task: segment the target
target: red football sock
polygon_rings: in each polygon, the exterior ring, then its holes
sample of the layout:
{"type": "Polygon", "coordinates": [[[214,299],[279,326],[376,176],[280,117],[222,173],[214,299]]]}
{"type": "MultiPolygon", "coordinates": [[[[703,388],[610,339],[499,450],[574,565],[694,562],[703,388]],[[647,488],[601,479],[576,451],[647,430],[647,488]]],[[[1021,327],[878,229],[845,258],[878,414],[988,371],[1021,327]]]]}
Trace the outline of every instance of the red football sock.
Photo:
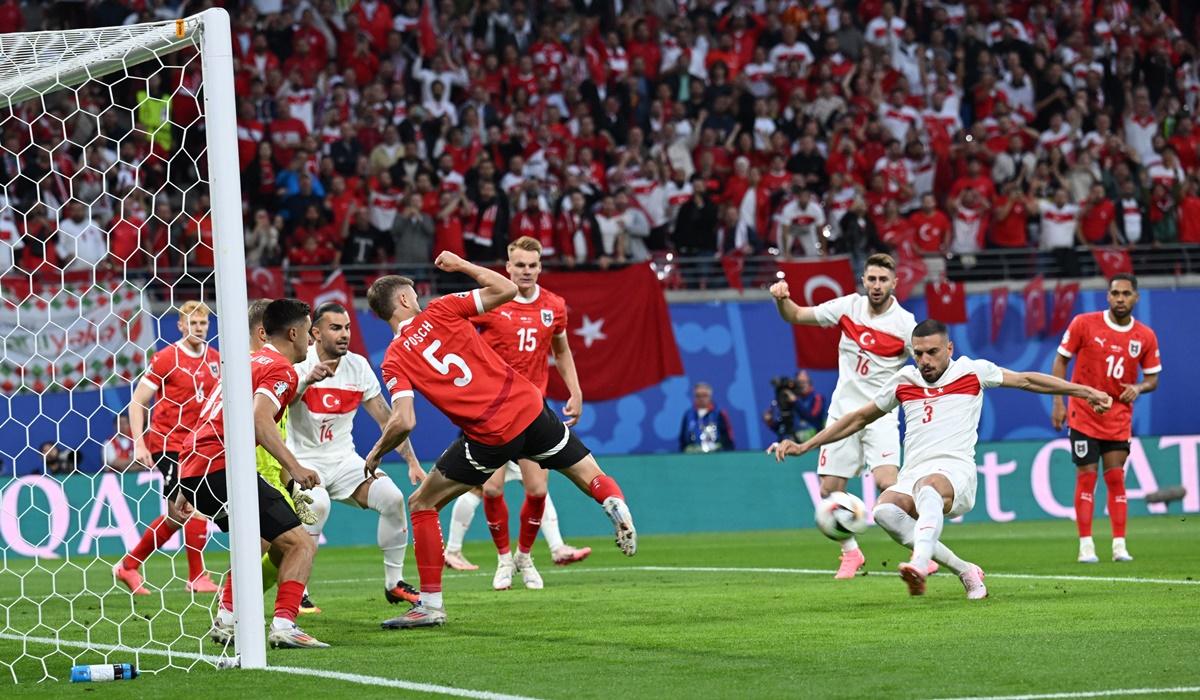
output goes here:
{"type": "Polygon", "coordinates": [[[541,522],[545,507],[546,495],[532,496],[527,494],[521,509],[520,517],[519,552],[529,554],[540,529],[541,522]]]}
{"type": "Polygon", "coordinates": [[[232,612],[233,606],[232,572],[226,574],[221,590],[221,598],[220,607],[225,610],[232,612]]]}
{"type": "Polygon", "coordinates": [[[599,503],[603,504],[604,500],[610,497],[615,497],[623,499],[623,495],[619,486],[612,478],[606,475],[602,475],[593,479],[589,484],[591,496],[599,503]]]}
{"type": "Polygon", "coordinates": [[[149,526],[136,546],[123,558],[122,565],[127,569],[138,569],[148,556],[163,545],[166,541],[170,539],[179,528],[176,524],[165,516],[159,516],[149,526]]]}
{"type": "Polygon", "coordinates": [[[1096,471],[1078,470],[1074,502],[1075,508],[1077,528],[1080,537],[1090,537],[1092,533],[1092,525],[1094,514],[1094,493],[1098,476],[1096,471]]]}
{"type": "Polygon", "coordinates": [[[208,521],[197,517],[192,517],[184,524],[184,539],[189,571],[189,580],[193,581],[205,573],[203,551],[207,541],[208,533],[208,521]]]}
{"type": "Polygon", "coordinates": [[[1125,486],[1125,474],[1123,468],[1104,470],[1104,478],[1107,488],[1108,495],[1107,500],[1111,521],[1113,537],[1125,537],[1126,531],[1127,509],[1127,502],[1125,486]]]}
{"type": "Polygon", "coordinates": [[[305,588],[304,582],[294,580],[279,582],[276,595],[274,617],[290,620],[294,622],[298,614],[299,608],[305,588]]]}
{"type": "Polygon", "coordinates": [[[411,512],[413,542],[422,592],[435,593],[441,592],[444,561],[442,535],[437,511],[432,509],[411,512]]]}
{"type": "Polygon", "coordinates": [[[483,505],[488,527],[498,552],[502,555],[510,552],[509,516],[504,496],[489,496],[485,495],[483,499],[483,505]]]}

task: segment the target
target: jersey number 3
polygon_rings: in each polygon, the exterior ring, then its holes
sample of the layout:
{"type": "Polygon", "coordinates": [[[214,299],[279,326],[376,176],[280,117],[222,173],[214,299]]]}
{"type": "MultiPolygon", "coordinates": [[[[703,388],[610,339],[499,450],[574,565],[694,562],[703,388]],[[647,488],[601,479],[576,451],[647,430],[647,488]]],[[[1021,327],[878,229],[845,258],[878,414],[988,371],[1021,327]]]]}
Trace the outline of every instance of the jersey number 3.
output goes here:
{"type": "Polygon", "coordinates": [[[459,387],[464,387],[472,381],[473,376],[471,370],[461,356],[450,352],[440,359],[435,354],[442,344],[440,340],[434,340],[422,353],[422,357],[436,370],[443,375],[449,375],[452,368],[456,368],[461,372],[462,376],[454,378],[453,383],[459,387]]]}

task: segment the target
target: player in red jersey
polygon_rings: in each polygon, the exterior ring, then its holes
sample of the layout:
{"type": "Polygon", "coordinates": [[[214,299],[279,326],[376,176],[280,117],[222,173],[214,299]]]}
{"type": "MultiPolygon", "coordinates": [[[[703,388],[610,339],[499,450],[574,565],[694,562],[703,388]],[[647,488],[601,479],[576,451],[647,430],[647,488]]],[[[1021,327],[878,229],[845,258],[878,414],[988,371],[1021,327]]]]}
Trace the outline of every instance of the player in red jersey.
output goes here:
{"type": "MultiPolygon", "coordinates": [[[[311,488],[321,482],[317,473],[300,465],[284,443],[277,424],[297,391],[298,379],[292,365],[306,358],[311,324],[308,304],[294,299],[271,301],[263,313],[263,326],[269,343],[250,356],[255,438],[303,488],[311,488]]],[[[268,640],[275,647],[310,648],[327,646],[301,630],[295,622],[303,592],[312,567],[316,546],[283,494],[256,475],[260,530],[264,550],[278,568],[278,586],[268,640]]],[[[180,482],[180,492],[195,509],[210,516],[223,531],[228,531],[226,466],[222,393],[219,389],[212,393],[199,414],[199,425],[184,448],[180,482]]],[[[232,576],[227,574],[210,637],[226,643],[233,640],[233,609],[232,576]]]]}
{"type": "MultiPolygon", "coordinates": [[[[543,245],[536,239],[525,235],[509,244],[506,271],[519,290],[516,298],[472,320],[485,340],[504,360],[545,394],[548,383],[548,354],[553,353],[556,368],[571,393],[564,410],[567,427],[576,424],[582,408],[582,394],[567,337],[567,304],[561,297],[538,285],[543,245]]],[[[540,529],[546,537],[554,564],[565,565],[585,559],[591,552],[590,548],[578,549],[564,543],[557,527],[557,515],[548,494],[548,473],[532,460],[522,459],[495,472],[482,488],[482,499],[489,529],[498,552],[498,565],[493,581],[494,590],[506,590],[511,587],[514,574],[519,571],[526,588],[541,589],[544,584],[532,561],[531,549],[540,529]],[[505,482],[520,478],[527,494],[521,510],[518,550],[515,558],[510,549],[509,515],[504,496],[505,482]]],[[[479,501],[469,493],[455,500],[450,540],[444,557],[451,568],[461,568],[466,561],[461,554],[461,539],[479,501]]]]}
{"type": "Polygon", "coordinates": [[[392,398],[392,412],[379,440],[366,459],[366,476],[373,476],[383,456],[400,446],[416,425],[413,398],[416,389],[463,431],[463,435],[451,444],[409,500],[414,546],[420,578],[420,602],[404,615],[382,622],[384,628],[409,628],[444,624],[446,620],[441,587],[444,560],[438,511],[456,497],[487,481],[491,474],[510,461],[527,458],[561,472],[601,505],[614,526],[617,545],[627,557],[636,553],[636,530],[618,484],[602,471],[588,449],[545,404],[539,389],[513,369],[476,333],[470,319],[514,299],[519,287],[498,273],[470,263],[450,252],[442,252],[434,262],[441,271],[465,273],[482,286],[471,291],[435,299],[422,311],[411,280],[391,274],[373,282],[367,295],[372,311],[396,331],[381,367],[385,386],[392,398]]]}
{"type": "Polygon", "coordinates": [[[136,595],[150,595],[139,571],[140,565],[182,527],[189,572],[186,590],[199,593],[214,593],[218,589],[204,569],[203,551],[207,538],[208,521],[194,512],[178,494],[178,470],[180,450],[197,422],[197,417],[207,397],[219,386],[220,370],[219,352],[207,345],[210,310],[201,301],[188,301],[179,308],[178,328],[182,336],[180,340],[154,354],[145,373],[134,390],[129,410],[131,432],[135,438],[134,459],[148,469],[157,468],[163,476],[162,492],[168,512],[152,522],[139,541],[114,568],[114,577],[136,595]],[[147,431],[146,413],[150,413],[150,425],[147,431]]]}
{"type": "Polygon", "coordinates": [[[1053,399],[1052,424],[1057,431],[1068,424],[1073,460],[1077,468],[1075,510],[1080,542],[1078,562],[1098,563],[1092,536],[1094,497],[1098,467],[1102,462],[1113,535],[1112,558],[1116,562],[1132,561],[1125,542],[1127,511],[1124,468],[1130,448],[1132,405],[1138,396],[1156,390],[1162,368],[1156,335],[1149,327],[1133,318],[1133,310],[1138,300],[1137,280],[1132,274],[1117,274],[1108,282],[1108,311],[1080,314],[1073,319],[1059,346],[1052,372],[1056,377],[1065,378],[1069,361],[1076,359],[1072,381],[1098,388],[1114,398],[1112,410],[1102,416],[1090,411],[1085,404],[1074,398],[1066,406],[1060,396],[1053,399]],[[1138,381],[1139,367],[1144,377],[1138,381]]]}

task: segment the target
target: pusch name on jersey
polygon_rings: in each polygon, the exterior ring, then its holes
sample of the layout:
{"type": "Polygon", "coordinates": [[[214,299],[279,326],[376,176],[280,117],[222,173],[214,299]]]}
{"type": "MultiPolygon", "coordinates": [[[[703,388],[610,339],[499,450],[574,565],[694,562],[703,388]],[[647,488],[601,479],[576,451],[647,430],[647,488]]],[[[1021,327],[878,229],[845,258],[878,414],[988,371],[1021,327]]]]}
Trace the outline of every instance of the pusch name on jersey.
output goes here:
{"type": "Polygon", "coordinates": [[[433,329],[432,323],[425,319],[419,326],[415,326],[406,333],[401,346],[406,350],[413,350],[424,342],[433,329]]]}

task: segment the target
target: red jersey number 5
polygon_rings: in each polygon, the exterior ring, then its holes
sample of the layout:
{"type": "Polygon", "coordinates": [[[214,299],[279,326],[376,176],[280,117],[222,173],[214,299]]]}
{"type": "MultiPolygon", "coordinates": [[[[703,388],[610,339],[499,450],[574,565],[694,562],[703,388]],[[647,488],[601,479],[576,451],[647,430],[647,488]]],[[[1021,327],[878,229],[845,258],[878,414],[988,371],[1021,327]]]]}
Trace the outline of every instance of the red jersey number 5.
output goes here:
{"type": "Polygon", "coordinates": [[[450,352],[440,359],[434,354],[441,346],[441,340],[434,340],[422,353],[423,358],[442,375],[449,375],[452,368],[458,369],[462,376],[456,377],[452,382],[459,387],[464,387],[472,381],[473,376],[471,370],[461,356],[450,352]]]}

